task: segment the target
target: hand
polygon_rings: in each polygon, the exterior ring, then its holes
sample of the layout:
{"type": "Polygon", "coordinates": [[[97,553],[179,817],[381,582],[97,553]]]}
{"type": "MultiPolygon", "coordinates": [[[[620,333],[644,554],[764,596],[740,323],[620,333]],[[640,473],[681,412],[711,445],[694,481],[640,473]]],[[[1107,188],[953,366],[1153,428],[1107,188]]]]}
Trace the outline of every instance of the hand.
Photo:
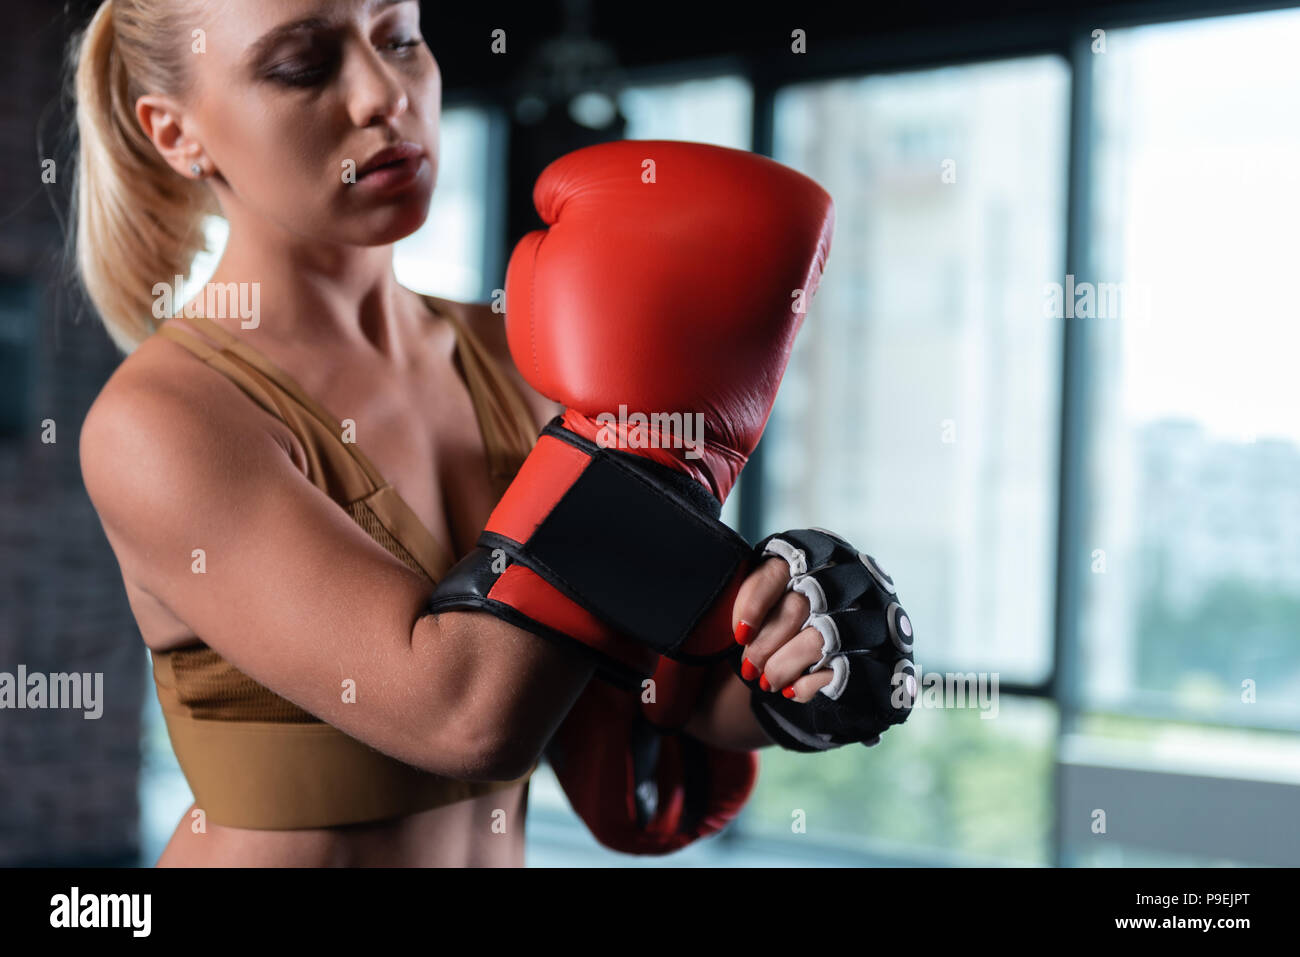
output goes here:
{"type": "Polygon", "coordinates": [[[751,685],[751,708],[766,732],[781,746],[798,751],[819,751],[858,741],[871,747],[890,726],[906,721],[917,692],[910,620],[898,601],[893,581],[870,556],[859,552],[845,540],[823,529],[802,529],[771,536],[756,547],[755,556],[762,563],[744,580],[732,609],[736,640],[747,647],[736,666],[741,678],[751,685]]]}

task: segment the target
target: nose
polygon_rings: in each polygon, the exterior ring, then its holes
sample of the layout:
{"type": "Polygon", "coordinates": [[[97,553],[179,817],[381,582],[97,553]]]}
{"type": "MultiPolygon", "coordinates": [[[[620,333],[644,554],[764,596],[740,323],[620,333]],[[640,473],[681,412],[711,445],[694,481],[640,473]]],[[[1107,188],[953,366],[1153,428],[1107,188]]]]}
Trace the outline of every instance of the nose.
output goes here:
{"type": "Polygon", "coordinates": [[[349,89],[348,107],[353,123],[362,127],[377,123],[386,124],[400,116],[409,108],[409,102],[405,89],[399,79],[370,47],[366,46],[358,55],[350,58],[351,62],[347,69],[346,81],[349,89]]]}

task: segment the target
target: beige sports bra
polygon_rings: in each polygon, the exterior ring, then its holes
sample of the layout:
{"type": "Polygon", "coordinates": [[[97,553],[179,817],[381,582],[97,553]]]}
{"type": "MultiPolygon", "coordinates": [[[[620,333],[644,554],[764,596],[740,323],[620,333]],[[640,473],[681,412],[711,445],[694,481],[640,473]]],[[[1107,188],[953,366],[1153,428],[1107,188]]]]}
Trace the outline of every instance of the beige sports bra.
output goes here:
{"type": "MultiPolygon", "coordinates": [[[[197,803],[212,824],[259,829],[317,828],[382,820],[454,803],[526,782],[533,770],[511,782],[470,782],[431,774],[390,758],[311,715],[244,674],[196,637],[193,645],[151,654],[156,688],[171,743],[197,803]]],[[[309,479],[343,508],[380,546],[434,584],[454,564],[452,552],[436,539],[355,444],[342,442],[342,425],[266,357],[208,318],[184,317],[212,343],[172,324],[157,330],[230,379],[253,400],[288,426],[306,451],[309,479]]],[[[495,495],[500,496],[530,450],[538,431],[523,399],[475,336],[459,319],[425,299],[431,309],[451,321],[456,334],[456,359],[471,396],[486,449],[495,495]]]]}

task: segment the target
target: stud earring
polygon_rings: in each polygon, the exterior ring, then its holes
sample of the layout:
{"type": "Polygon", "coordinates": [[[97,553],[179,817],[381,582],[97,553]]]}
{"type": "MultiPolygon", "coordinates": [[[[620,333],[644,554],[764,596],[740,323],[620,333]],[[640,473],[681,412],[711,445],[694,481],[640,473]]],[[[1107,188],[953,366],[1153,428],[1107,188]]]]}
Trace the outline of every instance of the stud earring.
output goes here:
{"type": "Polygon", "coordinates": [[[193,162],[190,168],[191,173],[196,177],[200,177],[203,173],[203,167],[197,162],[193,162]]]}

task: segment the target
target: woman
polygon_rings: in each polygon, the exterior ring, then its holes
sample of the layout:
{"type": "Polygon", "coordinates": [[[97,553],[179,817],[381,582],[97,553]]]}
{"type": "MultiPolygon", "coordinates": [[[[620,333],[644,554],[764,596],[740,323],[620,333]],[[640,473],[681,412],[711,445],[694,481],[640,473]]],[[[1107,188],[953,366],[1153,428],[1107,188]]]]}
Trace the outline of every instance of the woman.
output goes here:
{"type": "MultiPolygon", "coordinates": [[[[76,67],[80,140],[77,251],[82,280],[112,338],[130,355],[106,384],[82,427],[81,452],[84,481],[115,553],[153,668],[173,744],[196,797],[158,862],[162,865],[520,865],[528,778],[544,746],[593,674],[589,660],[483,613],[422,614],[432,583],[472,547],[494,504],[556,406],[529,388],[511,364],[500,319],[488,307],[417,296],[392,275],[392,244],[423,224],[436,178],[441,80],[412,0],[228,0],[106,0],[79,43],[76,67]],[[158,291],[189,271],[203,214],[219,211],[230,224],[228,244],[209,285],[256,309],[203,311],[217,300],[200,295],[182,317],[160,307],[158,291]]],[[[748,657],[778,690],[796,682],[797,701],[808,700],[831,675],[800,675],[821,656],[809,643],[806,598],[784,593],[790,576],[775,558],[748,579],[736,607],[754,624],[777,608],[748,657]]],[[[734,677],[719,684],[686,728],[719,748],[752,749],[772,743],[749,711],[750,688],[734,677]]]]}

